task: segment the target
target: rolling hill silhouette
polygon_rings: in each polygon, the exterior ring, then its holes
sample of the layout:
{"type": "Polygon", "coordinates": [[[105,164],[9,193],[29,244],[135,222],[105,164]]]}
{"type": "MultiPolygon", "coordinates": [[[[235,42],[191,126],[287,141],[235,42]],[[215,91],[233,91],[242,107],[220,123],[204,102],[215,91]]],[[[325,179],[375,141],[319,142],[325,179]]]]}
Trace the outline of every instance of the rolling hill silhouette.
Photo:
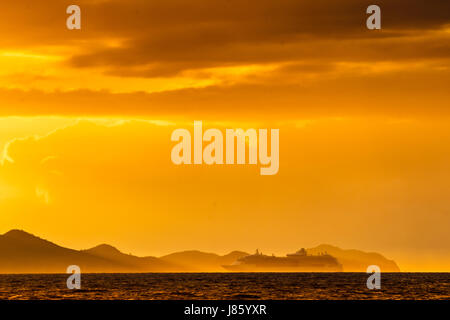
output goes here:
{"type": "Polygon", "coordinates": [[[64,273],[69,265],[78,265],[83,272],[91,273],[116,272],[149,272],[172,271],[176,269],[170,264],[153,257],[146,257],[142,258],[124,254],[110,245],[101,245],[91,249],[79,251],[62,247],[20,230],[12,230],[0,236],[0,273],[64,273]]]}
{"type": "MultiPolygon", "coordinates": [[[[124,254],[114,247],[106,244],[102,244],[87,250],[76,250],[65,248],[21,230],[12,230],[0,236],[0,273],[65,273],[68,265],[79,265],[83,273],[158,272],[225,272],[221,265],[229,265],[238,259],[248,255],[246,252],[235,251],[223,256],[212,253],[206,253],[198,251],[189,251],[179,252],[160,257],[140,257],[129,254],[124,254]]],[[[383,271],[400,271],[394,261],[387,259],[376,253],[367,253],[356,250],[344,250],[328,245],[323,245],[307,250],[311,253],[327,252],[337,258],[344,266],[344,271],[356,271],[365,272],[368,265],[373,264],[379,265],[383,271]]]]}
{"type": "Polygon", "coordinates": [[[5,273],[43,273],[64,272],[67,267],[75,262],[81,267],[94,272],[104,270],[110,270],[110,261],[103,258],[91,255],[74,250],[61,247],[55,244],[32,235],[23,231],[16,230],[12,230],[0,236],[0,272],[5,273]]]}
{"type": "Polygon", "coordinates": [[[206,253],[198,251],[185,251],[183,252],[179,252],[167,255],[160,258],[161,260],[166,261],[172,264],[183,266],[191,272],[200,272],[204,271],[213,272],[224,272],[222,265],[227,265],[231,264],[239,258],[249,255],[247,253],[238,251],[234,251],[226,255],[222,256],[212,253],[206,253]]]}
{"type": "Polygon", "coordinates": [[[104,258],[113,263],[122,266],[126,272],[134,271],[132,272],[147,272],[174,271],[182,269],[182,268],[173,264],[164,261],[155,257],[139,257],[128,254],[124,254],[114,247],[106,244],[103,244],[87,250],[82,250],[81,253],[86,253],[93,256],[104,258]]]}

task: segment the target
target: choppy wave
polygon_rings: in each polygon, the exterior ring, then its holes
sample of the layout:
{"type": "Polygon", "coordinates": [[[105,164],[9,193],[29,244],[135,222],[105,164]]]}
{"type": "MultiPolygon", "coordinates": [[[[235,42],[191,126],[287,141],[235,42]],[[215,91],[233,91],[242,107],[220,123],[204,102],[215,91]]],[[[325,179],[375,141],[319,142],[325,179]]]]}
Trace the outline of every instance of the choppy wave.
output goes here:
{"type": "Polygon", "coordinates": [[[332,300],[341,299],[450,299],[450,273],[390,273],[382,274],[381,290],[367,290],[366,282],[368,275],[363,273],[203,273],[201,274],[82,274],[81,290],[70,290],[65,286],[68,275],[62,274],[52,275],[48,274],[26,275],[0,275],[0,299],[36,299],[40,300],[55,299],[114,299],[127,300],[131,299],[160,300],[233,299],[231,300],[260,299],[285,300],[322,299],[332,300]]]}

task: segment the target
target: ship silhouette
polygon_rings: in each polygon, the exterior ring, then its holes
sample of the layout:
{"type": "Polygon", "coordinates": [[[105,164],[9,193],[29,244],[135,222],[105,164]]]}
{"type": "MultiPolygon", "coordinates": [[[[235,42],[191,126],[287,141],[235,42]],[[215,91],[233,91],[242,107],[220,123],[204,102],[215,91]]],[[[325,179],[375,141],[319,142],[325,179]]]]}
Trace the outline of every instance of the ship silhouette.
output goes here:
{"type": "Polygon", "coordinates": [[[257,250],[255,254],[239,258],[232,265],[222,265],[226,270],[236,272],[339,272],[343,271],[343,268],[336,258],[325,252],[314,255],[309,255],[303,247],[302,249],[292,254],[288,254],[284,257],[271,256],[265,255],[257,250]]]}

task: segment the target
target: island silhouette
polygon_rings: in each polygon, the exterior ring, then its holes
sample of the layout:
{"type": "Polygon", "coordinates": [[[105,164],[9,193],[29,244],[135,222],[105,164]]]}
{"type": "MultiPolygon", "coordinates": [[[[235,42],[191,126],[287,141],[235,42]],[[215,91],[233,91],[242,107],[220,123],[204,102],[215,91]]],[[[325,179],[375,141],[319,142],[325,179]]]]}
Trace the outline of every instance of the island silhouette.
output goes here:
{"type": "MultiPolygon", "coordinates": [[[[16,274],[25,273],[65,273],[68,265],[78,265],[84,273],[124,273],[157,272],[165,273],[172,272],[228,272],[224,267],[235,264],[239,260],[251,255],[241,251],[235,251],[222,256],[217,254],[198,251],[188,251],[178,252],[159,257],[140,257],[123,253],[111,245],[102,244],[87,250],[76,250],[64,247],[21,230],[12,230],[0,236],[0,273],[16,274]]],[[[383,272],[401,272],[395,261],[386,258],[378,253],[370,253],[357,250],[344,250],[334,246],[324,244],[306,250],[306,254],[319,256],[325,253],[337,259],[344,272],[366,272],[368,265],[378,265],[383,272]]]]}

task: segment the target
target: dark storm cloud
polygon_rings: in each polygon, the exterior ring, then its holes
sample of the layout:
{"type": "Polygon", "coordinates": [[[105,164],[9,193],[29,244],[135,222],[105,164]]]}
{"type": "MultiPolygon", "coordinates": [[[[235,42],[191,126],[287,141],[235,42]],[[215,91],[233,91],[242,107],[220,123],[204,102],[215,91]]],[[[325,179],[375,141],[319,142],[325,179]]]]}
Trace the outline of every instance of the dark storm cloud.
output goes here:
{"type": "Polygon", "coordinates": [[[56,0],[34,1],[25,1],[10,2],[0,15],[3,32],[16,31],[17,35],[4,37],[0,43],[22,46],[30,46],[66,44],[76,46],[75,54],[68,58],[68,64],[77,67],[107,67],[109,73],[122,76],[138,76],[142,77],[171,76],[185,70],[257,63],[292,61],[317,58],[346,60],[352,57],[363,60],[386,59],[382,57],[372,57],[375,50],[386,52],[387,45],[394,53],[393,59],[426,58],[437,56],[450,56],[448,41],[436,44],[436,39],[430,38],[409,42],[410,37],[441,28],[450,22],[450,1],[395,0],[375,2],[382,7],[382,32],[368,31],[365,26],[366,9],[373,1],[347,0],[338,1],[324,0],[263,0],[257,1],[235,0],[174,0],[156,1],[134,0],[76,1],[82,9],[83,26],[81,32],[70,32],[65,29],[65,9],[69,2],[56,0]],[[122,45],[111,47],[103,46],[100,41],[111,38],[120,39],[122,45]],[[388,41],[394,37],[397,42],[388,41]]]}
{"type": "MultiPolygon", "coordinates": [[[[390,59],[427,58],[438,56],[450,56],[449,44],[433,38],[409,40],[410,36],[420,36],[421,32],[437,29],[449,21],[450,2],[440,1],[428,6],[421,1],[385,1],[378,4],[382,7],[383,32],[370,32],[365,27],[365,9],[370,4],[355,0],[337,1],[293,1],[289,0],[273,1],[210,1],[198,0],[194,1],[168,1],[156,3],[141,2],[132,7],[119,2],[105,3],[96,8],[100,13],[102,6],[110,6],[106,11],[113,21],[117,21],[113,26],[114,33],[126,39],[122,47],[100,49],[74,56],[69,62],[76,67],[102,66],[110,68],[111,74],[149,77],[173,75],[186,69],[208,68],[255,63],[266,63],[318,58],[348,60],[353,57],[360,60],[385,59],[386,47],[394,52],[390,59]],[[134,66],[143,66],[142,70],[123,69],[134,66]]],[[[92,20],[93,28],[107,28],[107,22],[100,16],[92,20]]]]}

